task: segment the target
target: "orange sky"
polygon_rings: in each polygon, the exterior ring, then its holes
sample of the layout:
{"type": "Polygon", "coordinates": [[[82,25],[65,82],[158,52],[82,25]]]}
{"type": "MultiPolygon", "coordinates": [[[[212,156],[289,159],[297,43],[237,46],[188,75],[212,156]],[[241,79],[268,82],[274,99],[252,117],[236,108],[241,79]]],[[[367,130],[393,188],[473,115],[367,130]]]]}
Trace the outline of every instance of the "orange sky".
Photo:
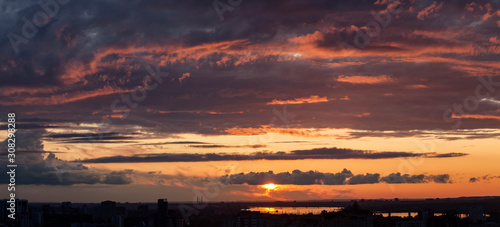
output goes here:
{"type": "MultiPolygon", "coordinates": [[[[102,200],[131,201],[153,201],[167,196],[171,201],[190,201],[202,192],[209,201],[244,200],[287,200],[373,198],[422,198],[500,195],[500,154],[498,150],[500,135],[500,43],[496,35],[500,26],[500,11],[497,3],[490,1],[345,1],[257,1],[247,1],[222,15],[211,2],[157,2],[152,5],[146,2],[87,2],[84,8],[79,2],[69,3],[43,28],[26,38],[21,25],[37,5],[27,2],[9,2],[2,6],[4,23],[0,29],[7,32],[0,55],[0,118],[12,112],[16,114],[16,148],[19,165],[19,196],[34,201],[51,201],[97,202],[102,200]],[[274,190],[262,188],[267,183],[277,184],[274,190]]],[[[8,132],[0,130],[0,137],[5,139],[8,132]]]]}

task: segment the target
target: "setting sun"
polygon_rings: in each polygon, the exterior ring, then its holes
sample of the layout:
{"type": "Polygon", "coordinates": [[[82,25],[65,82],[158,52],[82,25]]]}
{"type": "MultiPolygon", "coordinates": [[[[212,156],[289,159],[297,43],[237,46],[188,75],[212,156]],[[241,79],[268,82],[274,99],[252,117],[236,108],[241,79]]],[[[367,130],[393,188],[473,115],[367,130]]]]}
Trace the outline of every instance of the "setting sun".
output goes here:
{"type": "Polygon", "coordinates": [[[277,186],[278,185],[272,184],[274,183],[270,183],[268,184],[262,185],[262,187],[268,190],[275,190],[277,186]]]}

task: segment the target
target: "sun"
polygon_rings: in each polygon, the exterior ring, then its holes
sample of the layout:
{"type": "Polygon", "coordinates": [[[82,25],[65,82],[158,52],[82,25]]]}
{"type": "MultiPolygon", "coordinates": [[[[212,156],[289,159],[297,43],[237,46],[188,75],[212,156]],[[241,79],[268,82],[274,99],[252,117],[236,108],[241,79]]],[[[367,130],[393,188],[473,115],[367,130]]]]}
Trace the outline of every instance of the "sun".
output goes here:
{"type": "Polygon", "coordinates": [[[276,188],[278,186],[272,183],[267,183],[269,184],[262,185],[262,187],[269,191],[271,190],[275,190],[276,188]]]}

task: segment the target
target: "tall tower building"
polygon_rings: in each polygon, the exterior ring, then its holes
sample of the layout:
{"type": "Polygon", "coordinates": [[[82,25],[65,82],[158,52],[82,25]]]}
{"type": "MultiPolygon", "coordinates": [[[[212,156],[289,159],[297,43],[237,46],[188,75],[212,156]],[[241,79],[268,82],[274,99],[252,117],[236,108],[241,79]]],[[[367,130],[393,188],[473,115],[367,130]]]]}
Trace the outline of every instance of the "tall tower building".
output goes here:
{"type": "Polygon", "coordinates": [[[18,226],[23,227],[28,226],[29,224],[28,202],[28,200],[18,199],[15,200],[15,220],[9,219],[8,216],[11,213],[6,209],[10,207],[10,203],[7,202],[10,200],[4,199],[0,201],[0,223],[4,223],[9,222],[18,223],[18,226]]]}
{"type": "Polygon", "coordinates": [[[165,227],[170,226],[168,222],[169,222],[168,213],[168,203],[167,199],[158,199],[158,223],[159,227],[165,227]]]}
{"type": "Polygon", "coordinates": [[[106,222],[110,222],[112,217],[115,215],[116,215],[116,202],[112,201],[103,201],[102,203],[101,201],[100,212],[100,217],[106,221],[106,222]]]}

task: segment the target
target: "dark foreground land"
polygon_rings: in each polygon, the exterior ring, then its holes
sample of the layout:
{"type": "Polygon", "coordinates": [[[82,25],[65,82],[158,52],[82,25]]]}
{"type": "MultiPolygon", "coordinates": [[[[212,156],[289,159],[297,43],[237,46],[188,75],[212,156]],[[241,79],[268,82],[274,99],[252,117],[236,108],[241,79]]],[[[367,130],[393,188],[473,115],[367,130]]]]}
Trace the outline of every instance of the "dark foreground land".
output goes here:
{"type": "Polygon", "coordinates": [[[159,199],[157,203],[119,203],[111,201],[105,201],[99,204],[94,203],[86,204],[66,202],[62,203],[29,203],[25,200],[17,200],[18,208],[15,221],[8,217],[5,209],[8,204],[5,200],[1,200],[1,213],[0,226],[41,227],[119,227],[158,227],[199,226],[203,227],[220,226],[228,227],[245,226],[263,226],[267,227],[296,226],[313,226],[364,227],[389,226],[393,227],[418,226],[426,227],[437,226],[500,226],[500,197],[464,197],[460,198],[411,200],[410,199],[372,200],[299,201],[248,202],[186,203],[170,203],[165,199],[159,199]],[[279,213],[285,208],[292,208],[300,210],[315,210],[320,212],[300,213],[279,213]],[[249,211],[256,207],[261,208],[270,208],[259,211],[249,211]],[[335,208],[335,211],[320,211],[322,208],[335,208]]]}

